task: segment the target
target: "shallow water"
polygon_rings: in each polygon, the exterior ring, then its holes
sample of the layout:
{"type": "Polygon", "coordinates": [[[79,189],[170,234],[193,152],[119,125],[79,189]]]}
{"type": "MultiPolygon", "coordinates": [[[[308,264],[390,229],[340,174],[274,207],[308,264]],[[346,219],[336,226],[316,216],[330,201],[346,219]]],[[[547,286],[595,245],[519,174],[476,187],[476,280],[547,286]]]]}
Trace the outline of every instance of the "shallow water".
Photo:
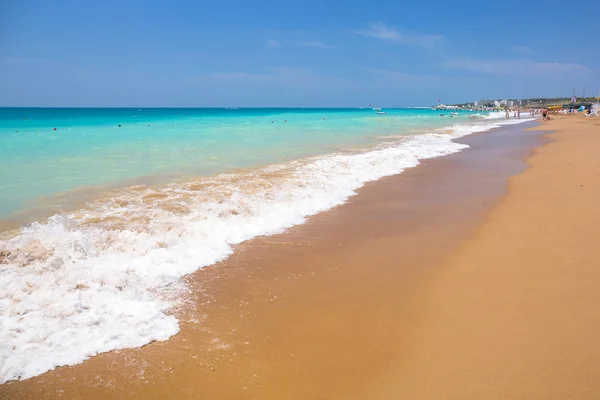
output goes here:
{"type": "Polygon", "coordinates": [[[470,112],[454,117],[440,117],[437,111],[408,109],[388,110],[386,115],[378,115],[370,109],[79,109],[0,108],[0,218],[7,218],[13,213],[34,206],[36,200],[83,187],[87,188],[128,181],[139,177],[162,176],[161,183],[172,181],[185,177],[208,176],[241,168],[262,166],[377,142],[376,136],[410,134],[422,129],[437,128],[468,119],[470,112]]]}
{"type": "Polygon", "coordinates": [[[155,340],[165,340],[178,332],[178,320],[169,313],[184,289],[180,277],[222,260],[232,253],[233,246],[257,236],[274,234],[304,222],[306,218],[345,202],[365,183],[417,166],[421,160],[454,153],[469,147],[453,140],[472,133],[496,128],[507,121],[465,115],[450,119],[429,110],[393,110],[382,116],[371,110],[208,110],[153,110],[153,118],[136,115],[130,128],[118,123],[130,110],[80,110],[69,120],[70,109],[57,111],[39,110],[24,119],[4,117],[1,124],[14,123],[20,132],[2,131],[2,187],[4,210],[12,210],[37,197],[87,185],[91,186],[158,173],[174,177],[170,183],[134,185],[115,189],[85,205],[26,226],[12,238],[0,241],[0,381],[29,378],[59,366],[75,364],[95,354],[121,348],[138,347],[155,340]],[[230,172],[239,167],[253,167],[242,171],[230,172]]]}

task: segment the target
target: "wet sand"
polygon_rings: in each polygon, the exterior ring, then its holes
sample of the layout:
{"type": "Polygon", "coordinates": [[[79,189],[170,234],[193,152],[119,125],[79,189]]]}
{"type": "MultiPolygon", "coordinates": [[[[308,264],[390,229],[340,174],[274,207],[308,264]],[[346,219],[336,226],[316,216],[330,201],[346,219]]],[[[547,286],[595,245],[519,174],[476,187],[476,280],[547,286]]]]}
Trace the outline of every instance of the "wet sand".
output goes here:
{"type": "Polygon", "coordinates": [[[597,283],[590,246],[599,225],[583,218],[577,206],[567,220],[584,222],[563,227],[565,212],[554,196],[542,199],[526,192],[533,190],[557,191],[561,200],[579,202],[586,206],[599,186],[590,173],[599,173],[600,155],[589,155],[584,166],[579,153],[593,150],[595,125],[583,120],[557,120],[545,126],[559,130],[556,141],[536,152],[531,161],[533,168],[511,180],[510,193],[507,197],[507,178],[525,170],[523,159],[544,142],[538,132],[523,132],[523,125],[463,138],[473,149],[425,162],[422,166],[365,186],[349,203],[320,215],[282,235],[261,238],[242,244],[229,260],[189,276],[190,297],[180,310],[181,332],[170,340],[136,349],[103,354],[77,366],[61,368],[30,380],[0,386],[2,398],[109,398],[289,399],[440,398],[552,398],[558,385],[572,398],[583,398],[598,386],[591,329],[598,321],[589,306],[597,297],[587,289],[597,283]],[[590,228],[588,240],[562,243],[557,236],[580,239],[579,229],[590,228]],[[572,268],[548,267],[559,253],[572,268]],[[579,167],[567,171],[557,154],[579,167]],[[536,176],[543,173],[555,178],[549,181],[536,176]],[[588,268],[569,275],[579,264],[588,268]],[[510,205],[515,202],[526,210],[513,210],[510,205]],[[543,223],[559,225],[561,229],[548,229],[543,223]],[[551,255],[539,250],[549,245],[551,255]],[[581,174],[582,186],[573,183],[581,174]],[[570,131],[563,135],[560,123],[570,131]],[[542,350],[546,357],[535,357],[542,350]]]}

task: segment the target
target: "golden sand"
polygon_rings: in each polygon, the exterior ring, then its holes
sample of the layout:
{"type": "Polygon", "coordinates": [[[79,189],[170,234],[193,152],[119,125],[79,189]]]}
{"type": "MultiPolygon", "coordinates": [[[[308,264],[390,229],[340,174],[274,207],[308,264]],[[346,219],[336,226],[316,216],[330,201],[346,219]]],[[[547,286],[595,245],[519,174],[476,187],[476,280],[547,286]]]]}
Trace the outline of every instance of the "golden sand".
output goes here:
{"type": "Polygon", "coordinates": [[[599,399],[600,393],[600,120],[575,116],[551,120],[542,127],[556,130],[552,143],[537,150],[530,159],[531,169],[510,180],[510,195],[492,212],[473,238],[460,246],[431,276],[418,297],[419,320],[411,330],[411,339],[401,365],[386,376],[372,382],[375,398],[438,399],[599,399]]]}
{"type": "Polygon", "coordinates": [[[503,197],[506,178],[521,171],[515,152],[502,153],[483,143],[490,134],[472,138],[473,150],[429,161],[425,165],[366,186],[352,201],[284,234],[243,243],[228,261],[189,275],[190,295],[180,314],[181,332],[170,340],[135,349],[100,355],[78,366],[61,368],[30,380],[0,385],[1,398],[206,399],[598,399],[600,392],[600,350],[597,337],[600,330],[600,215],[595,208],[600,191],[600,120],[567,117],[548,122],[541,128],[556,130],[551,143],[539,148],[530,159],[531,168],[510,180],[510,192],[503,197]]]}

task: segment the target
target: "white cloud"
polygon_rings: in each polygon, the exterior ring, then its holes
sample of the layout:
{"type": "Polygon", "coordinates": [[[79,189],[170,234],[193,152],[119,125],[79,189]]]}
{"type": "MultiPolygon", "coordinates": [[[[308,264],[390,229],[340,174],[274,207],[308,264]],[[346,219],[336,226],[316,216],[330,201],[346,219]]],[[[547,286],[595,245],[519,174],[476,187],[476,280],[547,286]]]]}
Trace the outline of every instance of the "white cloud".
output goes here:
{"type": "Polygon", "coordinates": [[[539,76],[548,77],[575,74],[587,73],[589,69],[582,65],[574,63],[540,62],[529,59],[489,59],[491,60],[465,58],[442,63],[446,68],[459,69],[482,73],[490,75],[507,76],[539,76]]]}
{"type": "Polygon", "coordinates": [[[298,42],[297,45],[299,46],[308,47],[312,47],[322,49],[332,49],[332,47],[320,41],[306,41],[302,42],[298,42]]]}
{"type": "Polygon", "coordinates": [[[400,32],[393,28],[388,26],[382,22],[378,22],[370,25],[368,29],[364,30],[354,31],[354,33],[358,35],[376,38],[382,40],[401,43],[403,44],[422,47],[432,47],[439,41],[443,40],[445,36],[434,34],[424,34],[404,33],[400,32]]]}
{"type": "Polygon", "coordinates": [[[280,42],[272,39],[269,39],[267,42],[268,46],[273,47],[279,47],[281,45],[280,42]]]}
{"type": "Polygon", "coordinates": [[[401,39],[400,34],[394,29],[386,25],[382,22],[372,23],[369,29],[365,30],[355,31],[354,33],[359,35],[373,37],[380,39],[397,41],[401,39]]]}

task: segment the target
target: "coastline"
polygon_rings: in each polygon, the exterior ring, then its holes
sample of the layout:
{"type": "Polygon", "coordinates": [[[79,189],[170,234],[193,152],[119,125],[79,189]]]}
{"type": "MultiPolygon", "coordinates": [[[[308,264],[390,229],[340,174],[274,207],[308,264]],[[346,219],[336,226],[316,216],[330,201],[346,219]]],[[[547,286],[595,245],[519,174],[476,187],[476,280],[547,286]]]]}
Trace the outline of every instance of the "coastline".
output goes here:
{"type": "Polygon", "coordinates": [[[0,241],[1,290],[4,294],[2,311],[7,329],[3,330],[0,351],[5,359],[0,376],[0,382],[36,376],[60,366],[77,364],[100,353],[127,348],[138,348],[155,341],[165,341],[180,331],[174,307],[186,298],[179,295],[187,288],[182,278],[194,271],[227,259],[238,245],[253,238],[281,233],[293,226],[304,224],[308,218],[345,203],[364,184],[386,176],[396,175],[429,159],[457,152],[470,146],[453,141],[470,134],[488,130],[505,124],[484,122],[464,125],[459,124],[423,135],[399,136],[366,151],[351,151],[304,159],[234,175],[227,174],[159,187],[133,186],[70,213],[53,215],[47,221],[27,226],[17,235],[0,241]]]}
{"type": "Polygon", "coordinates": [[[2,8],[7,41],[0,58],[0,400],[506,400],[600,400],[600,214],[600,53],[590,51],[586,32],[598,22],[586,6],[527,3],[504,4],[334,3],[157,3],[105,2],[31,3],[15,1],[2,8]],[[584,31],[575,38],[560,31],[569,20],[584,31]]]}
{"type": "Polygon", "coordinates": [[[493,138],[502,139],[496,130],[459,139],[472,145],[472,150],[425,161],[420,167],[368,184],[346,204],[319,215],[281,235],[256,239],[238,246],[236,253],[224,262],[198,271],[187,278],[192,294],[187,305],[188,315],[181,315],[181,333],[166,342],[155,343],[141,349],[123,350],[97,356],[80,365],[62,368],[22,382],[11,382],[2,386],[12,398],[65,396],[70,397],[145,398],[176,393],[183,398],[199,395],[218,398],[278,398],[305,398],[315,393],[328,393],[328,397],[363,398],[359,395],[369,381],[378,379],[403,360],[406,342],[397,342],[398,337],[408,339],[405,329],[419,319],[414,306],[423,281],[455,247],[470,236],[506,190],[506,178],[522,171],[525,165],[520,160],[541,143],[539,135],[520,135],[523,127],[503,127],[514,131],[529,142],[511,149],[512,140],[485,143],[493,138]],[[397,254],[402,254],[400,268],[397,254]]]}
{"type": "Polygon", "coordinates": [[[530,167],[526,172],[510,179],[509,193],[489,215],[473,237],[461,244],[427,280],[419,297],[420,315],[403,365],[373,386],[376,399],[392,395],[408,399],[431,398],[459,399],[466,398],[504,399],[509,398],[545,399],[596,399],[600,391],[600,350],[596,344],[600,325],[598,284],[600,280],[599,257],[600,218],[597,211],[597,200],[600,195],[600,122],[591,118],[558,115],[538,129],[552,129],[551,142],[537,149],[528,160],[530,167]]]}
{"type": "Polygon", "coordinates": [[[495,119],[498,115],[472,117],[470,112],[456,118],[439,118],[435,112],[394,109],[384,117],[377,116],[372,110],[346,109],[262,109],[188,109],[26,109],[16,112],[0,108],[2,119],[0,126],[0,187],[5,193],[0,199],[0,218],[13,225],[38,221],[54,214],[71,211],[82,203],[135,185],[161,186],[229,173],[235,174],[315,156],[377,146],[382,140],[371,135],[387,137],[425,128],[429,131],[457,124],[495,119]]]}
{"type": "MultiPolygon", "coordinates": [[[[290,156],[280,155],[274,159],[256,160],[248,165],[242,166],[229,165],[217,170],[192,173],[186,169],[178,168],[149,174],[145,171],[138,175],[107,180],[94,184],[81,184],[55,191],[51,191],[23,201],[19,207],[7,213],[3,213],[0,207],[0,234],[6,231],[18,229],[36,222],[42,222],[57,214],[70,214],[85,207],[88,203],[105,202],[120,195],[131,187],[144,187],[150,189],[163,189],[168,186],[176,185],[184,187],[191,182],[195,184],[204,179],[211,180],[222,175],[252,175],[273,168],[281,167],[298,162],[304,163],[314,159],[324,158],[337,155],[350,155],[358,153],[368,153],[398,142],[399,137],[403,139],[441,131],[456,133],[458,137],[465,134],[470,134],[469,128],[486,123],[490,125],[503,124],[504,119],[488,116],[489,118],[453,120],[444,119],[444,123],[440,125],[440,121],[430,122],[426,127],[398,127],[400,134],[391,134],[381,126],[387,119],[378,119],[379,123],[372,127],[373,131],[368,133],[361,140],[349,137],[349,143],[332,143],[316,151],[290,156]],[[467,127],[467,132],[453,132],[455,127],[467,127]]],[[[221,156],[212,156],[207,158],[216,162],[221,156]]],[[[55,164],[64,164],[66,160],[55,160],[55,164]]],[[[59,176],[68,176],[70,171],[63,171],[59,176]]],[[[272,158],[272,149],[266,152],[272,158]]],[[[293,127],[291,121],[285,127],[293,127]]],[[[259,154],[263,149],[255,149],[259,154]]],[[[168,148],[167,152],[175,150],[168,148]]],[[[485,131],[490,128],[482,127],[485,131]]],[[[111,166],[106,167],[109,172],[111,166]]],[[[94,132],[85,132],[90,135],[94,132]]]]}

